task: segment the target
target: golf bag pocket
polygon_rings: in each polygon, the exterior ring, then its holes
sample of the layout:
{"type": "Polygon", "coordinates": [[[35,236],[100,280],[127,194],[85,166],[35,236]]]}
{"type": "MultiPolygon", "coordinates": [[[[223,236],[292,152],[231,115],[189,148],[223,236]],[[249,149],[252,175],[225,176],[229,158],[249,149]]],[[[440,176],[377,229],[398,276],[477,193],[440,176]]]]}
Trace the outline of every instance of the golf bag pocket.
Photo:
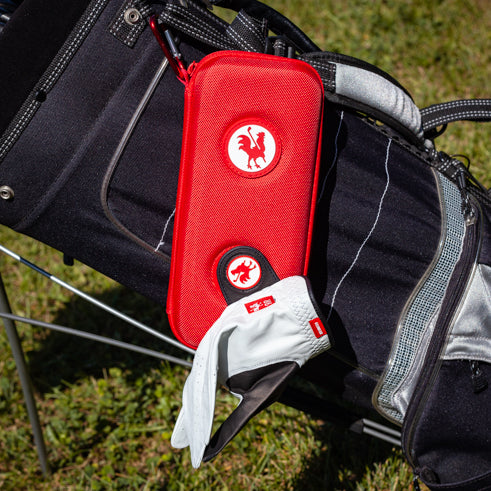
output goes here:
{"type": "MultiPolygon", "coordinates": [[[[435,325],[437,331],[433,336],[431,348],[436,352],[442,345],[438,355],[427,354],[417,385],[412,396],[403,427],[404,445],[409,450],[407,454],[421,480],[432,489],[478,490],[491,488],[489,424],[489,409],[491,405],[491,391],[489,384],[491,377],[491,271],[489,264],[479,262],[484,259],[481,254],[478,262],[471,261],[470,274],[465,275],[460,287],[461,296],[455,310],[444,306],[435,325]],[[448,329],[442,328],[445,317],[452,319],[448,329]],[[440,329],[445,336],[437,334],[440,329]]],[[[463,252],[458,274],[462,274],[463,263],[470,254],[463,252]]],[[[452,297],[447,294],[446,302],[452,297]]]]}
{"type": "Polygon", "coordinates": [[[221,51],[207,56],[189,70],[190,79],[186,86],[183,142],[173,238],[171,270],[167,308],[171,325],[177,337],[186,344],[196,347],[205,333],[229,303],[251,294],[278,280],[289,276],[306,274],[308,261],[317,183],[317,174],[323,106],[323,87],[319,75],[311,66],[301,61],[264,54],[230,51],[221,51]]]}
{"type": "Polygon", "coordinates": [[[419,478],[432,489],[486,489],[491,483],[491,473],[489,469],[489,408],[491,404],[491,392],[487,384],[491,374],[491,271],[488,251],[489,239],[489,225],[485,211],[486,204],[468,201],[468,207],[462,205],[462,189],[440,174],[437,180],[441,199],[442,227],[440,246],[431,265],[409,300],[400,318],[389,359],[374,396],[374,404],[384,416],[402,425],[403,446],[407,457],[419,478]]]}
{"type": "MultiPolygon", "coordinates": [[[[2,72],[0,98],[0,185],[5,199],[0,199],[0,223],[43,242],[84,263],[161,304],[166,294],[169,275],[172,229],[170,225],[175,205],[182,134],[183,87],[163,61],[161,51],[149,27],[143,11],[132,29],[142,29],[132,47],[116,37],[110,29],[127,6],[125,0],[109,1],[76,0],[47,5],[37,0],[24,0],[1,34],[0,53],[5,66],[16,67],[2,72]],[[41,25],[44,35],[37,34],[41,25]]],[[[196,42],[181,42],[180,49],[185,57],[196,60],[204,57],[203,46],[196,42]]]]}

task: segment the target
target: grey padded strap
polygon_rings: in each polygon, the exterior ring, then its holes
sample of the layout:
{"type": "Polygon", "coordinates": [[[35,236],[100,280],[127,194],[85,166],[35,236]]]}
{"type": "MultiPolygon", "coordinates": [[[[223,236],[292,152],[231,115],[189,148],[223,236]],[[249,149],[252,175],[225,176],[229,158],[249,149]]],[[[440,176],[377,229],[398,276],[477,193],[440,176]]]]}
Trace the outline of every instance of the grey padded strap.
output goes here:
{"type": "Polygon", "coordinates": [[[384,72],[355,59],[352,64],[341,62],[346,57],[329,53],[309,53],[297,57],[310,64],[317,70],[323,82],[327,98],[333,101],[363,112],[389,125],[409,136],[418,143],[423,141],[422,121],[420,112],[408,93],[384,72]],[[358,61],[359,66],[354,65],[358,61]]]}
{"type": "Polygon", "coordinates": [[[352,99],[387,115],[415,134],[418,138],[422,138],[423,134],[421,124],[421,117],[419,109],[405,92],[378,74],[353,66],[336,63],[335,92],[340,95],[352,99]]]}
{"type": "MultiPolygon", "coordinates": [[[[327,96],[331,95],[331,100],[356,110],[360,110],[402,132],[413,141],[423,142],[423,135],[420,112],[407,92],[391,77],[379,69],[361,61],[349,57],[319,52],[299,54],[298,58],[312,65],[319,73],[324,84],[327,96]],[[337,100],[332,95],[340,96],[337,100]],[[343,63],[349,59],[353,61],[343,63]]],[[[174,3],[168,3],[160,15],[160,20],[170,27],[176,29],[217,49],[226,50],[234,49],[264,52],[266,48],[266,35],[263,23],[241,11],[231,25],[227,23],[191,0],[186,0],[187,7],[174,3]]]]}

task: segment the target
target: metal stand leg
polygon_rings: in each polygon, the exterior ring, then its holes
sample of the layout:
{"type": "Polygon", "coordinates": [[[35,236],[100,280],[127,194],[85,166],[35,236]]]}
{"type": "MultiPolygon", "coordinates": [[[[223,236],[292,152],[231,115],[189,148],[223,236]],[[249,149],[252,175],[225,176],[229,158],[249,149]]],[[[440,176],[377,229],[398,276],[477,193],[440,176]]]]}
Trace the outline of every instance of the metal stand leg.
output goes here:
{"type": "MultiPolygon", "coordinates": [[[[15,324],[12,320],[3,318],[3,321],[9,342],[17,368],[19,375],[29,418],[33,432],[35,442],[42,471],[45,476],[49,474],[49,470],[45,445],[42,431],[32,389],[31,381],[28,372],[23,351],[15,324]]],[[[0,312],[9,314],[12,313],[2,278],[0,273],[0,312]]]]}

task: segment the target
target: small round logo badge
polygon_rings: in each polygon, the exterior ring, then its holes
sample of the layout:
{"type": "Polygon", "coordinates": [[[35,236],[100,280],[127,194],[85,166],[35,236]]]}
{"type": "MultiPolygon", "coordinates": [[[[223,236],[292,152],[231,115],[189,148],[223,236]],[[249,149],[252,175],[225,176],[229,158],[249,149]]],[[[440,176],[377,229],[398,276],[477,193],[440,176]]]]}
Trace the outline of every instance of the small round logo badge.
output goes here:
{"type": "Polygon", "coordinates": [[[226,272],[227,278],[230,283],[237,288],[245,290],[252,288],[258,284],[261,278],[261,267],[257,260],[250,256],[242,255],[231,260],[227,267],[226,272]]]}
{"type": "Polygon", "coordinates": [[[267,173],[275,166],[278,160],[280,152],[280,145],[278,140],[271,131],[264,126],[259,124],[242,124],[232,132],[231,136],[228,138],[226,151],[230,161],[241,174],[247,177],[258,177],[267,173]]]}

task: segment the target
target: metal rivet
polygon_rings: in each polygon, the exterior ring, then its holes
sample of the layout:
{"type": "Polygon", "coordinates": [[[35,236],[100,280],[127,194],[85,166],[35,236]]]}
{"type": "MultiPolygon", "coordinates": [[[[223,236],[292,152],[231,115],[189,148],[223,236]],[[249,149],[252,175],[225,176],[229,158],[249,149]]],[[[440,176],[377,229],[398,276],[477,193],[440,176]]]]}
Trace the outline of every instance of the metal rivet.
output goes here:
{"type": "Polygon", "coordinates": [[[5,200],[9,200],[14,198],[14,193],[13,189],[6,185],[2,185],[4,186],[0,186],[0,198],[5,200]]]}
{"type": "Polygon", "coordinates": [[[130,25],[134,25],[138,23],[142,20],[142,17],[139,11],[135,8],[128,8],[124,13],[124,19],[126,23],[130,25]]]}

